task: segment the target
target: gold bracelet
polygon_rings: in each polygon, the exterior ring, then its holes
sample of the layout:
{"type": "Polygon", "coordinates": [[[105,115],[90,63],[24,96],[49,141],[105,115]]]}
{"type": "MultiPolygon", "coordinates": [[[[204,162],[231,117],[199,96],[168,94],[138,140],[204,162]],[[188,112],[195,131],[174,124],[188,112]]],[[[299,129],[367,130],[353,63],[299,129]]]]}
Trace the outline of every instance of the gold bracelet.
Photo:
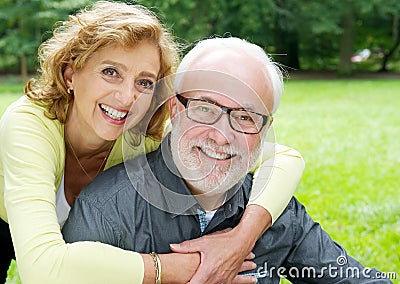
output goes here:
{"type": "Polygon", "coordinates": [[[153,252],[152,252],[150,253],[149,253],[153,260],[156,274],[155,283],[156,284],[161,284],[162,276],[161,261],[157,253],[153,252]]]}

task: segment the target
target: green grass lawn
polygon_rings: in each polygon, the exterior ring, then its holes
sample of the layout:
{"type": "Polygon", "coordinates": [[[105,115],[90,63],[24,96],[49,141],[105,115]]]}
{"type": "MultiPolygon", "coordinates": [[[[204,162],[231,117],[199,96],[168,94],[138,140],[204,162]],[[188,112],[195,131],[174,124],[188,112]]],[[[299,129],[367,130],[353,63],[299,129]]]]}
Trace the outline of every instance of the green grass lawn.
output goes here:
{"type": "Polygon", "coordinates": [[[2,115],[8,105],[10,104],[21,96],[23,95],[23,85],[19,84],[15,82],[1,82],[0,80],[0,116],[2,115]]]}
{"type": "MultiPolygon", "coordinates": [[[[400,276],[400,148],[400,80],[373,80],[294,81],[289,80],[286,84],[286,89],[283,96],[281,106],[275,117],[273,130],[279,143],[288,145],[300,151],[306,162],[306,169],[295,196],[306,205],[309,212],[333,238],[347,249],[348,253],[370,267],[376,267],[381,271],[397,273],[397,280],[400,276]]],[[[0,116],[6,105],[21,95],[20,87],[0,86],[0,116]]]]}
{"type": "Polygon", "coordinates": [[[310,213],[334,239],[345,247],[349,254],[361,261],[364,265],[376,267],[382,271],[397,273],[397,279],[400,278],[400,149],[400,81],[390,80],[368,81],[336,80],[334,81],[291,81],[287,82],[280,109],[276,115],[274,131],[278,142],[288,145],[300,151],[306,162],[306,168],[296,194],[297,198],[304,203],[310,213]]]}

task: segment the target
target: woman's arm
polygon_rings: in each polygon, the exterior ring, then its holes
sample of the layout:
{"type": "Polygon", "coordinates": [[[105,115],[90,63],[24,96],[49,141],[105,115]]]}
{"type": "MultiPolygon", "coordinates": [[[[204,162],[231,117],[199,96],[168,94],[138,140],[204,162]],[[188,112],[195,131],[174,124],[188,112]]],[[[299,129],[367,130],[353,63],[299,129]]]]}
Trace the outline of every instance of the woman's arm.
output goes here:
{"type": "MultiPolygon", "coordinates": [[[[172,253],[170,254],[159,254],[161,262],[162,270],[162,283],[166,284],[177,283],[188,283],[195,272],[200,263],[200,255],[197,253],[184,254],[172,253]]],[[[144,272],[143,284],[154,284],[156,276],[156,269],[152,257],[148,254],[142,254],[144,265],[144,272]]]]}
{"type": "Polygon", "coordinates": [[[262,163],[255,168],[252,190],[248,206],[253,205],[258,205],[264,208],[270,216],[271,224],[274,223],[286,207],[294,193],[297,186],[301,178],[305,165],[303,158],[299,152],[284,145],[268,143],[264,143],[264,147],[262,157],[261,156],[262,163]]]}
{"type": "MultiPolygon", "coordinates": [[[[159,254],[162,270],[162,283],[166,284],[179,283],[188,283],[191,279],[196,271],[200,263],[200,253],[187,253],[183,254],[177,253],[170,253],[168,254],[159,254]]],[[[156,268],[154,264],[154,261],[149,254],[141,254],[144,262],[144,273],[143,284],[154,284],[156,276],[156,268]]],[[[256,278],[248,276],[236,276],[232,283],[237,283],[246,284],[255,283],[256,278]]],[[[256,267],[255,263],[249,261],[255,256],[252,254],[247,256],[246,260],[250,260],[241,264],[239,271],[247,271],[256,267]]],[[[207,280],[201,283],[208,283],[207,280]]],[[[221,233],[220,231],[213,234],[221,233]]]]}
{"type": "Polygon", "coordinates": [[[10,227],[16,253],[19,272],[23,283],[76,283],[141,283],[144,275],[144,264],[140,254],[95,242],[84,242],[73,244],[65,244],[57,220],[55,208],[55,201],[56,181],[59,177],[59,168],[64,162],[64,145],[59,125],[43,116],[42,109],[37,110],[26,107],[8,113],[2,117],[0,124],[0,138],[2,142],[0,149],[0,157],[2,172],[0,185],[4,191],[5,203],[10,227]]]}
{"type": "Polygon", "coordinates": [[[224,280],[231,281],[235,276],[246,255],[251,251],[259,237],[265,232],[280,215],[290,200],[301,177],[304,167],[304,162],[300,154],[296,151],[285,146],[265,143],[265,148],[263,152],[261,165],[257,167],[254,176],[252,191],[249,203],[239,224],[231,231],[221,234],[210,236],[206,236],[194,240],[186,241],[178,245],[173,245],[172,250],[176,252],[200,252],[201,256],[201,265],[192,279],[190,283],[218,283],[224,280]]]}

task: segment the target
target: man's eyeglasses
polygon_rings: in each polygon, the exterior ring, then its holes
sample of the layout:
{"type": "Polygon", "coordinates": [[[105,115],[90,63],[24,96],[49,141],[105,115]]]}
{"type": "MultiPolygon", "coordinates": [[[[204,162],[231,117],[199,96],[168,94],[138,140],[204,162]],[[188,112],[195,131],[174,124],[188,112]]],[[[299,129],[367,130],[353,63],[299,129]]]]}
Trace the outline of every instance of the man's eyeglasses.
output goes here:
{"type": "Polygon", "coordinates": [[[265,115],[247,110],[243,108],[228,108],[208,100],[193,98],[186,98],[179,94],[176,94],[177,99],[185,106],[187,118],[199,123],[210,125],[215,124],[221,117],[224,113],[228,114],[228,120],[232,129],[238,132],[248,134],[258,134],[266,124],[270,125],[273,121],[273,117],[269,115],[265,115]]]}

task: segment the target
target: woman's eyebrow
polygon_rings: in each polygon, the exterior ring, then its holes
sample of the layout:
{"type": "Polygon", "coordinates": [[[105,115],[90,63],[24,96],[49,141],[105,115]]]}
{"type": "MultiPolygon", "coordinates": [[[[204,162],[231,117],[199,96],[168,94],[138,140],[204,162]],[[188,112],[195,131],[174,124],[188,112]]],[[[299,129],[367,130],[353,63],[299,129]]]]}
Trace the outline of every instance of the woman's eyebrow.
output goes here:
{"type": "Polygon", "coordinates": [[[117,62],[115,61],[109,60],[105,60],[100,63],[105,64],[107,64],[114,65],[118,67],[124,71],[127,71],[128,67],[127,69],[127,66],[122,63],[117,62]]]}
{"type": "Polygon", "coordinates": [[[152,73],[154,72],[145,71],[143,71],[139,73],[139,75],[147,77],[150,77],[156,80],[157,80],[158,77],[157,74],[152,73]]]}
{"type": "MultiPolygon", "coordinates": [[[[127,71],[128,69],[128,67],[122,63],[117,62],[115,61],[109,60],[105,60],[100,63],[104,64],[108,64],[116,66],[124,71],[127,71]]],[[[158,78],[158,74],[154,74],[153,72],[147,71],[143,71],[139,73],[139,75],[147,77],[150,77],[156,80],[158,78]]]]}

